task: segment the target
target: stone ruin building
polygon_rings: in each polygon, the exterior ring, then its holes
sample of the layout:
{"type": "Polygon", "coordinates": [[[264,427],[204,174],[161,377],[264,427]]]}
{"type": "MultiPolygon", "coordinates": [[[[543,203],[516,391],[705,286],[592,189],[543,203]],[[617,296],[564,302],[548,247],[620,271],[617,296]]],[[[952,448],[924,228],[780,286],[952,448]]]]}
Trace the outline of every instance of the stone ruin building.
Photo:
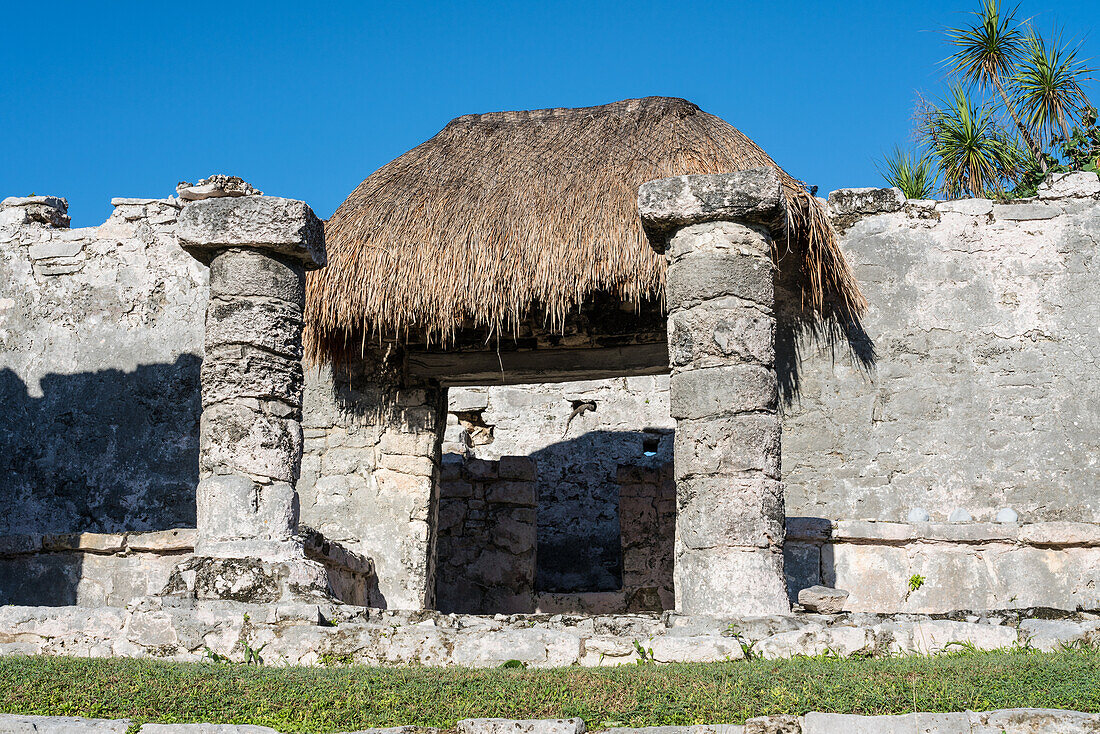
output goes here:
{"type": "Polygon", "coordinates": [[[855,652],[913,637],[894,621],[889,643],[860,616],[1045,608],[1068,614],[1100,610],[1100,294],[1100,179],[1091,174],[1057,174],[1029,201],[907,201],[897,189],[846,189],[819,200],[739,131],[682,99],[646,98],[597,107],[467,115],[368,177],[326,223],[303,202],[263,195],[238,179],[215,176],[165,199],[113,199],[114,213],[101,226],[70,230],[65,199],[43,196],[4,199],[0,212],[0,589],[0,637],[0,650],[187,657],[243,636],[236,608],[269,609],[273,644],[289,662],[312,662],[332,640],[317,617],[415,625],[431,609],[433,624],[510,636],[496,648],[444,645],[417,626],[354,648],[356,660],[488,664],[504,653],[545,665],[627,660],[635,649],[579,622],[492,622],[494,615],[616,619],[626,635],[653,635],[660,660],[734,657],[741,649],[695,619],[775,615],[760,640],[814,627],[814,645],[855,652]],[[791,608],[853,615],[826,629],[791,608]],[[709,640],[678,648],[677,626],[709,640]],[[280,625],[304,622],[314,637],[290,637],[280,625]]]}

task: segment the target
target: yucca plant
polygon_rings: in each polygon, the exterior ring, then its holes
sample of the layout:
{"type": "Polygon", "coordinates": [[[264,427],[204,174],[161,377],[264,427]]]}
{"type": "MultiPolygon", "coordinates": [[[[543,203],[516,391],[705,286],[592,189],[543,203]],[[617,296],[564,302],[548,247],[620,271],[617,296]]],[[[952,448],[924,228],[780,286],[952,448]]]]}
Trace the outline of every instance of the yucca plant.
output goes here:
{"type": "Polygon", "coordinates": [[[1028,127],[1045,143],[1050,144],[1060,134],[1063,141],[1069,140],[1071,124],[1079,120],[1081,112],[1089,106],[1082,84],[1090,70],[1077,58],[1077,49],[1063,45],[1060,34],[1055,33],[1053,42],[1049,47],[1044,39],[1033,31],[1024,38],[1020,60],[1012,81],[1014,99],[1028,127]]]}
{"type": "Polygon", "coordinates": [[[1022,170],[1026,157],[1011,138],[997,126],[994,108],[987,103],[973,100],[960,84],[951,89],[951,97],[941,106],[933,107],[926,112],[918,130],[919,135],[925,148],[936,160],[942,176],[944,190],[951,199],[966,196],[982,197],[1003,192],[1006,183],[1014,181],[1022,170]]]}
{"type": "Polygon", "coordinates": [[[1035,160],[1042,160],[1042,150],[1032,133],[1021,120],[1006,88],[1006,82],[1014,77],[1018,60],[1026,48],[1027,38],[1023,25],[1016,18],[1017,6],[1002,14],[999,0],[982,0],[979,10],[974,13],[977,20],[974,24],[963,28],[947,30],[947,35],[951,43],[958,49],[947,61],[953,73],[966,82],[995,90],[1035,160]]]}
{"type": "Polygon", "coordinates": [[[899,188],[908,199],[928,199],[933,197],[936,191],[936,177],[933,162],[928,155],[920,155],[902,150],[899,146],[878,165],[879,171],[890,185],[899,188]]]}

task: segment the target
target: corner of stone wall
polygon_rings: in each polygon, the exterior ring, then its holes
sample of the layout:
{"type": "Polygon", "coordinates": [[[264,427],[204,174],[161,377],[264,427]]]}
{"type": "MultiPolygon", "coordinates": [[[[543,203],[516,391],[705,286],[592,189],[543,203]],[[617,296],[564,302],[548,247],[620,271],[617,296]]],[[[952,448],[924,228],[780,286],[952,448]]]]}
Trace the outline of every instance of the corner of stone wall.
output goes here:
{"type": "Polygon", "coordinates": [[[411,380],[404,373],[400,353],[369,349],[360,361],[342,366],[307,367],[304,418],[305,451],[300,484],[303,520],[328,537],[346,543],[374,561],[379,587],[370,600],[371,606],[393,609],[425,609],[434,606],[435,536],[442,434],[446,423],[446,389],[434,383],[411,380]]]}

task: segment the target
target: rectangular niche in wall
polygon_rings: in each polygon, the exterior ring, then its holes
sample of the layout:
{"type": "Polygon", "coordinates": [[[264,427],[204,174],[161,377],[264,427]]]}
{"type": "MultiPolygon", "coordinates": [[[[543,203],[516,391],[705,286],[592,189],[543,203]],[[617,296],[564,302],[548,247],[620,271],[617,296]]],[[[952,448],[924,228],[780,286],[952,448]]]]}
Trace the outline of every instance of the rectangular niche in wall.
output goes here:
{"type": "Polygon", "coordinates": [[[534,606],[544,612],[615,612],[672,608],[671,569],[675,508],[672,465],[673,424],[667,402],[667,378],[652,376],[548,384],[450,388],[448,430],[444,440],[444,478],[440,488],[437,596],[440,609],[492,614],[513,611],[526,604],[527,590],[519,591],[527,567],[517,568],[514,562],[531,563],[531,592],[534,606]],[[488,503],[488,487],[516,456],[530,461],[534,505],[518,513],[488,503]],[[509,526],[533,518],[534,551],[508,561],[499,548],[502,516],[509,526]],[[481,563],[480,558],[497,558],[495,563],[481,563]]]}

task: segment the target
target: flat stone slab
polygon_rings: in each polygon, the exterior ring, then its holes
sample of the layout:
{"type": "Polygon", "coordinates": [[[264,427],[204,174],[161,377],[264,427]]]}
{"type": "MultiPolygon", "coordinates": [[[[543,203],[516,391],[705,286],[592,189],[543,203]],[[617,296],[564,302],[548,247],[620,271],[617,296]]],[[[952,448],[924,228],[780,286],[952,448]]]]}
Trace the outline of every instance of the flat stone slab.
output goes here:
{"type": "Polygon", "coordinates": [[[752,222],[769,225],[774,224],[783,212],[785,205],[780,177],[775,168],[761,168],[726,174],[686,175],[647,182],[639,188],[638,206],[645,228],[652,233],[666,233],[675,228],[698,223],[723,220],[752,222]]]}
{"type": "MultiPolygon", "coordinates": [[[[601,730],[601,734],[962,734],[1033,734],[1052,732],[1063,734],[1085,734],[1100,730],[1100,715],[1069,710],[1020,708],[976,712],[918,713],[879,716],[810,712],[802,716],[780,714],[750,718],[744,726],[724,724],[683,726],[617,727],[601,730]]],[[[0,734],[76,734],[110,732],[125,733],[131,722],[127,719],[106,720],[35,716],[0,715],[0,734]]],[[[575,718],[546,720],[472,719],[459,721],[456,726],[457,734],[585,734],[584,720],[575,718]]],[[[140,734],[279,734],[278,730],[262,726],[226,724],[148,724],[141,725],[140,734]]],[[[345,732],[340,734],[437,734],[439,730],[425,727],[400,726],[345,732]]]]}
{"type": "Polygon", "coordinates": [[[209,263],[217,252],[230,248],[253,248],[284,256],[300,262],[307,270],[320,268],[326,264],[323,225],[308,205],[301,201],[277,197],[255,196],[207,198],[187,204],[179,214],[177,233],[181,246],[202,262],[209,263]]]}
{"type": "Polygon", "coordinates": [[[787,518],[786,535],[788,540],[837,541],[880,541],[884,543],[900,543],[926,541],[978,544],[1001,542],[1021,545],[1100,547],[1100,523],[1057,521],[1029,523],[993,522],[899,522],[864,520],[829,521],[816,518],[787,518]]]}
{"type": "Polygon", "coordinates": [[[462,720],[456,723],[457,734],[586,734],[585,722],[581,718],[541,720],[521,720],[498,718],[484,718],[462,720]]]}
{"type": "Polygon", "coordinates": [[[10,714],[0,714],[0,734],[125,734],[131,724],[129,719],[110,720],[73,717],[56,717],[10,714]]]}
{"type": "Polygon", "coordinates": [[[993,205],[993,217],[998,220],[1021,221],[1041,220],[1050,219],[1062,214],[1062,210],[1057,207],[1038,202],[1034,203],[1000,204],[993,205]]]}
{"type": "Polygon", "coordinates": [[[809,611],[829,614],[840,613],[843,609],[844,603],[849,595],[849,591],[816,585],[799,591],[798,596],[798,602],[809,611]]]}
{"type": "Polygon", "coordinates": [[[68,204],[67,199],[60,197],[50,196],[7,197],[0,202],[0,208],[8,208],[40,205],[57,209],[62,212],[67,212],[68,204]]]}

